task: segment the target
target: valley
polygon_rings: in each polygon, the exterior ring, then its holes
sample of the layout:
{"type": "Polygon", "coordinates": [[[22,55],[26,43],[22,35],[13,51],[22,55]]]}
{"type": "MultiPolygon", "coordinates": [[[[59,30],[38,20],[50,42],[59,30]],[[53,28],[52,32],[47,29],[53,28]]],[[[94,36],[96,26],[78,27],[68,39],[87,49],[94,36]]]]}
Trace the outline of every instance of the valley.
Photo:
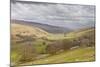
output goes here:
{"type": "Polygon", "coordinates": [[[33,26],[27,25],[29,24],[17,23],[11,22],[11,62],[12,60],[11,64],[12,66],[17,65],[28,65],[33,64],[31,65],[40,64],[46,64],[59,63],[63,63],[68,62],[66,63],[73,62],[77,62],[90,61],[94,61],[95,59],[94,54],[95,56],[95,31],[94,27],[81,29],[80,30],[76,30],[68,32],[64,32],[60,33],[56,32],[52,33],[47,31],[44,29],[37,26],[31,25],[33,26]]]}

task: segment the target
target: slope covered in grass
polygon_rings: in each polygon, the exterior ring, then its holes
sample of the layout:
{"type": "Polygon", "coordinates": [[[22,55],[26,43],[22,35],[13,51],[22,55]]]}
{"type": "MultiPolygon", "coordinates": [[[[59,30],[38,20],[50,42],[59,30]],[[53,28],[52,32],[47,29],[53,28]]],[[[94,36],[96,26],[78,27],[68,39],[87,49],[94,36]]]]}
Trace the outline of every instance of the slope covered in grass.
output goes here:
{"type": "Polygon", "coordinates": [[[36,27],[32,27],[25,25],[12,23],[11,26],[11,33],[12,37],[16,37],[12,39],[15,39],[19,37],[24,36],[38,37],[46,37],[50,34],[45,31],[41,29],[36,27]]]}
{"type": "Polygon", "coordinates": [[[88,47],[86,48],[80,48],[67,51],[65,51],[61,53],[54,55],[48,57],[43,59],[32,61],[34,62],[31,62],[23,64],[21,65],[25,65],[38,64],[46,64],[59,63],[72,62],[77,62],[90,61],[94,61],[95,59],[94,55],[95,53],[94,47],[88,47]]]}

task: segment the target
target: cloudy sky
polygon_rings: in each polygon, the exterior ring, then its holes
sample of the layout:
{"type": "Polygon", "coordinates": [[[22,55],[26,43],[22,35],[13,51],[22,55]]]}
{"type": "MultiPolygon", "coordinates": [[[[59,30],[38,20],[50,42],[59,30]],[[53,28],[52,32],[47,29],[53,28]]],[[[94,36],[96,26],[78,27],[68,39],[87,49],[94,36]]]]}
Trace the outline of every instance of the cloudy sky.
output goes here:
{"type": "Polygon", "coordinates": [[[72,25],[73,27],[76,26],[84,26],[88,25],[93,26],[95,21],[95,6],[91,5],[79,5],[63,4],[57,4],[51,3],[47,4],[49,3],[34,2],[30,3],[31,2],[12,2],[11,5],[11,19],[22,20],[26,21],[30,21],[44,24],[48,24],[51,25],[64,27],[72,25]]]}

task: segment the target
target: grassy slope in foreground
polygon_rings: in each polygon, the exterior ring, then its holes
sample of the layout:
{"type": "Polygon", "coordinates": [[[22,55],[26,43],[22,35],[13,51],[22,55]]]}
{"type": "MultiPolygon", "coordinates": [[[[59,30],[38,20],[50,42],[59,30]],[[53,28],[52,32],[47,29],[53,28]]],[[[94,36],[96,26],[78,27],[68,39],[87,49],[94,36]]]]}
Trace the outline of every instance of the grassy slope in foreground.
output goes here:
{"type": "Polygon", "coordinates": [[[59,54],[47,57],[47,58],[42,59],[31,62],[23,64],[21,65],[25,65],[38,64],[47,64],[58,63],[71,62],[76,62],[89,61],[94,61],[95,59],[94,54],[95,56],[95,48],[93,47],[88,47],[86,48],[82,48],[74,49],[69,51],[65,51],[59,54]]]}

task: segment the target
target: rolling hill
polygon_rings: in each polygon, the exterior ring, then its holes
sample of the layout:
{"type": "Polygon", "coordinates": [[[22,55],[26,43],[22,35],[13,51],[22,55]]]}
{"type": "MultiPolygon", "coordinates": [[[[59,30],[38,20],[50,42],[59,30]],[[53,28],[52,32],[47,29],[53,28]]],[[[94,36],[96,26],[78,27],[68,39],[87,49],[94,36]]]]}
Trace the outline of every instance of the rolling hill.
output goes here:
{"type": "Polygon", "coordinates": [[[26,41],[28,41],[32,39],[32,40],[37,38],[46,37],[51,34],[49,34],[49,33],[41,29],[36,27],[32,27],[25,25],[13,23],[11,25],[11,34],[12,40],[19,41],[23,40],[24,39],[26,41]]]}

